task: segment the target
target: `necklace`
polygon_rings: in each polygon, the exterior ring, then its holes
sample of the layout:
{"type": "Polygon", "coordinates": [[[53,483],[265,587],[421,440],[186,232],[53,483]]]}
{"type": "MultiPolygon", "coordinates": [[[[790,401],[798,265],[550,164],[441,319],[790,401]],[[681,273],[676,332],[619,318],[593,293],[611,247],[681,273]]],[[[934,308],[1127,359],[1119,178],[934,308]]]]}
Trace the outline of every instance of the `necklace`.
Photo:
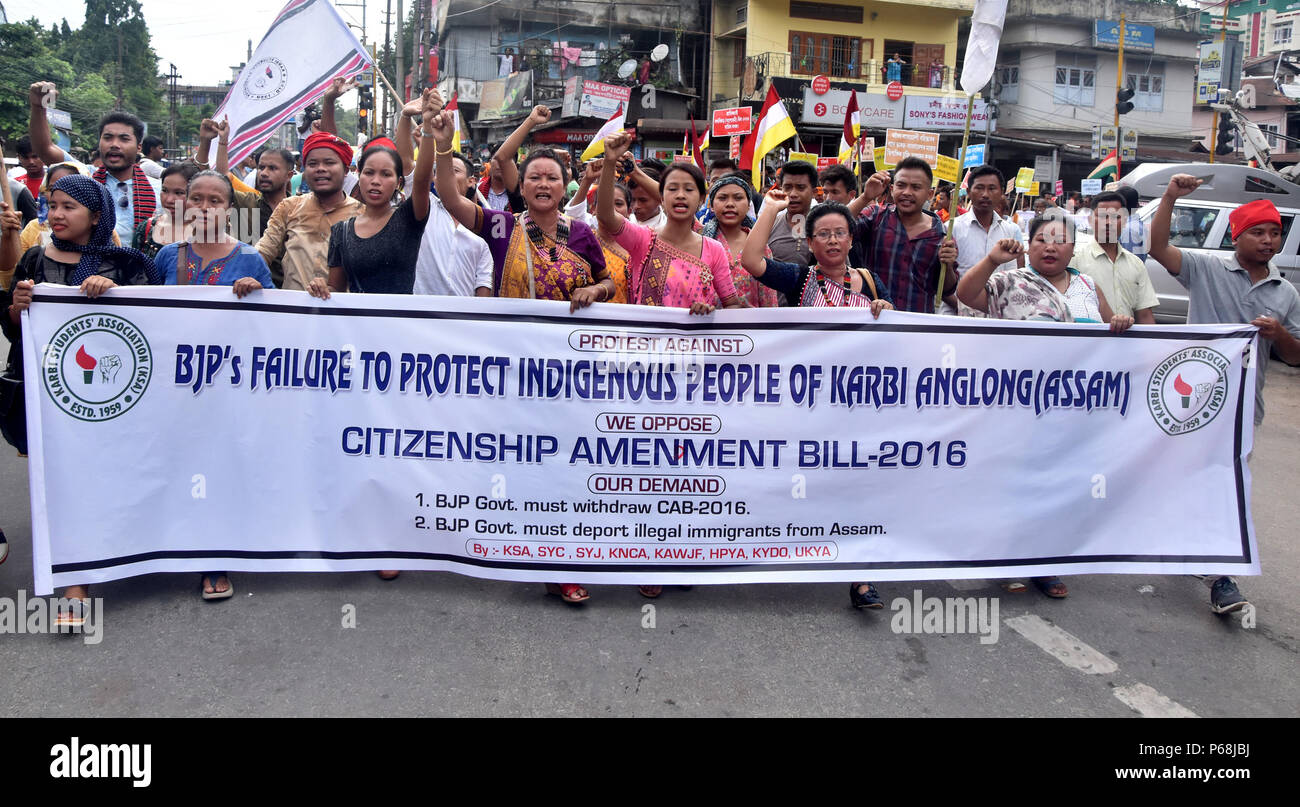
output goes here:
{"type": "MultiPolygon", "coordinates": [[[[829,304],[831,302],[830,297],[827,291],[827,283],[832,282],[823,273],[819,266],[815,269],[817,283],[822,294],[829,304]]],[[[849,297],[852,292],[851,287],[851,281],[847,268],[840,284],[843,289],[843,304],[847,306],[849,297]]]]}
{"type": "Polygon", "coordinates": [[[520,215],[524,221],[525,229],[529,238],[539,251],[546,251],[553,262],[558,260],[558,246],[566,245],[570,234],[566,219],[562,215],[557,218],[556,225],[556,231],[553,241],[548,247],[546,243],[546,236],[543,230],[532,218],[525,213],[520,215]]]}

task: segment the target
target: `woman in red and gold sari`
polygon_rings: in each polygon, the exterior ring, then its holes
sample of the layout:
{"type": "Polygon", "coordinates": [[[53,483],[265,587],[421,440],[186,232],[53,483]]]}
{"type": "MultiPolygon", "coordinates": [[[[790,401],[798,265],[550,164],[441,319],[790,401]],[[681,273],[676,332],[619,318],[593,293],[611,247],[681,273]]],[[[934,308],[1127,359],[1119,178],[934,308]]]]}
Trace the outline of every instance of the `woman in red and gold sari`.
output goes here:
{"type": "MultiPolygon", "coordinates": [[[[533,150],[520,166],[521,190],[527,209],[517,217],[505,211],[485,210],[460,194],[456,188],[451,146],[455,123],[451,113],[444,110],[423,125],[431,127],[436,145],[436,185],[440,199],[455,219],[486,241],[494,261],[494,289],[496,296],[569,301],[571,312],[595,302],[612,301],[616,288],[606,269],[604,254],[593,230],[586,223],[561,214],[568,172],[558,156],[549,149],[533,150]]],[[[547,584],[547,592],[557,594],[567,603],[584,603],[590,596],[582,584],[547,584]]]]}
{"type": "Polygon", "coordinates": [[[485,209],[456,192],[451,163],[451,114],[444,110],[426,125],[434,129],[438,170],[436,176],[439,197],[455,219],[487,242],[494,261],[494,296],[569,301],[572,311],[595,302],[608,302],[616,289],[606,270],[604,254],[593,230],[583,222],[561,214],[568,177],[566,167],[551,149],[534,149],[520,166],[521,192],[527,209],[517,216],[505,211],[485,209]]]}

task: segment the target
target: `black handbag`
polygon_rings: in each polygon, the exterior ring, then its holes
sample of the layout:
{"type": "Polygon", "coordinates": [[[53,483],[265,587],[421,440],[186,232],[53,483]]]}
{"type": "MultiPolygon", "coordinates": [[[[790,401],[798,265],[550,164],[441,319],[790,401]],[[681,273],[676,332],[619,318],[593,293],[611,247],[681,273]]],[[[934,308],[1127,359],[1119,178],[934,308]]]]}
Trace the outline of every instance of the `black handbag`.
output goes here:
{"type": "Polygon", "coordinates": [[[24,381],[20,370],[11,362],[6,367],[4,374],[0,376],[0,435],[22,454],[27,454],[27,433],[26,429],[24,381]]]}

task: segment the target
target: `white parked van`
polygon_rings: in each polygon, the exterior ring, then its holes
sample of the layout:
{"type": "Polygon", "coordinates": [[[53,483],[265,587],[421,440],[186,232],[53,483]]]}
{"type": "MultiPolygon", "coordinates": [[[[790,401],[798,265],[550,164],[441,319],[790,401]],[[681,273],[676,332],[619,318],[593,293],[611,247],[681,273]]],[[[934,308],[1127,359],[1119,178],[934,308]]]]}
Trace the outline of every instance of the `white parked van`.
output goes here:
{"type": "MultiPolygon", "coordinates": [[[[1280,211],[1283,230],[1283,246],[1273,259],[1283,278],[1300,288],[1300,230],[1292,226],[1300,212],[1300,186],[1268,171],[1241,165],[1197,163],[1147,164],[1138,167],[1118,183],[1136,189],[1143,203],[1137,214],[1149,239],[1149,223],[1172,176],[1181,173],[1189,174],[1205,181],[1196,191],[1178,200],[1171,220],[1170,243],[1178,248],[1222,255],[1233,251],[1228,216],[1236,208],[1255,199],[1270,199],[1280,211]]],[[[1146,258],[1148,272],[1160,302],[1155,312],[1156,322],[1181,323],[1186,321],[1188,306],[1186,289],[1152,258],[1146,258]]],[[[1145,257],[1145,244],[1140,253],[1145,257]]]]}

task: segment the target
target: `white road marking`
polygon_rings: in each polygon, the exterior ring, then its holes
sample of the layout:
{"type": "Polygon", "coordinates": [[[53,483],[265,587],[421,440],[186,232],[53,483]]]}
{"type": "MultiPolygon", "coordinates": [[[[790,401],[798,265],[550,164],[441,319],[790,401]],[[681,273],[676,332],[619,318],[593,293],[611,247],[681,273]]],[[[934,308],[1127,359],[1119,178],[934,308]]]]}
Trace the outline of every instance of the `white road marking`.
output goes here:
{"type": "Polygon", "coordinates": [[[1130,708],[1148,718],[1194,718],[1199,717],[1195,713],[1178,703],[1167,698],[1146,684],[1138,683],[1130,686],[1119,687],[1113,690],[1113,695],[1130,708]]]}
{"type": "Polygon", "coordinates": [[[1088,674],[1109,674],[1118,671],[1118,665],[1108,657],[1088,645],[1073,635],[1033,614],[1005,619],[1005,624],[1034,644],[1067,666],[1088,674]]]}

